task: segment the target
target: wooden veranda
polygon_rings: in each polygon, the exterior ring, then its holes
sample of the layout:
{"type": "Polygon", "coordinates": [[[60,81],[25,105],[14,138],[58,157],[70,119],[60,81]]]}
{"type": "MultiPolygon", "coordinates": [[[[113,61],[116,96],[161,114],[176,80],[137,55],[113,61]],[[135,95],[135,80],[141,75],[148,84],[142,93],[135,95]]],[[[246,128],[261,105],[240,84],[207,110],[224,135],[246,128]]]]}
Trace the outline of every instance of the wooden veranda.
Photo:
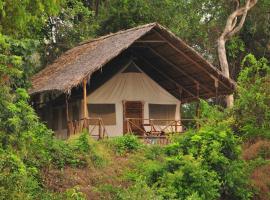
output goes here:
{"type": "MultiPolygon", "coordinates": [[[[170,120],[166,119],[153,119],[131,118],[126,118],[125,122],[128,131],[124,134],[133,134],[135,135],[146,144],[150,144],[165,145],[170,144],[171,140],[170,136],[177,134],[181,134],[187,130],[183,122],[195,122],[195,120],[193,119],[170,120]],[[164,123],[161,126],[161,122],[164,123]]],[[[91,137],[98,139],[98,140],[103,139],[108,137],[108,132],[107,134],[106,127],[101,118],[84,118],[79,120],[69,121],[68,124],[69,135],[74,135],[83,132],[85,129],[89,133],[91,137]]]]}

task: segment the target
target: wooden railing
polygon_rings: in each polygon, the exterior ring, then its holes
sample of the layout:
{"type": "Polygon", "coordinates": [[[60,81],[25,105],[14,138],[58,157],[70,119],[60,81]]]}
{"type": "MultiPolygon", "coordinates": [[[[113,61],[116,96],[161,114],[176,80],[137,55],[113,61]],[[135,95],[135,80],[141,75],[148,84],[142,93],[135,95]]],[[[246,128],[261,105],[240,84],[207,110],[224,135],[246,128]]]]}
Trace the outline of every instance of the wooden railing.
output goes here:
{"type": "Polygon", "coordinates": [[[127,131],[127,132],[134,133],[140,132],[137,134],[142,135],[162,135],[167,132],[173,133],[182,132],[184,127],[181,121],[182,120],[178,120],[158,119],[151,119],[131,118],[126,118],[125,123],[126,123],[127,131]]]}
{"type": "MultiPolygon", "coordinates": [[[[188,121],[196,121],[193,119],[169,120],[165,119],[152,119],[130,118],[126,118],[125,121],[128,133],[133,133],[137,135],[139,139],[143,140],[144,144],[151,144],[166,145],[171,142],[168,133],[172,134],[179,134],[187,130],[183,124],[184,121],[190,122],[188,121]]],[[[87,130],[91,136],[96,137],[98,139],[102,139],[108,137],[105,126],[103,122],[102,118],[83,118],[83,119],[71,121],[68,122],[68,131],[69,135],[74,135],[83,132],[83,130],[87,130]]]]}
{"type": "Polygon", "coordinates": [[[195,122],[195,119],[183,119],[179,120],[157,119],[152,119],[130,118],[126,118],[125,122],[126,124],[128,134],[129,133],[133,133],[137,135],[139,139],[144,140],[142,141],[146,144],[151,144],[166,145],[170,143],[170,138],[167,133],[174,134],[178,134],[182,133],[187,129],[184,124],[183,122],[195,122]]]}
{"type": "Polygon", "coordinates": [[[69,135],[75,135],[75,134],[83,132],[83,130],[87,130],[91,136],[96,137],[99,139],[102,139],[108,136],[103,122],[102,118],[83,118],[83,119],[71,121],[68,122],[68,131],[69,135]],[[93,134],[96,130],[97,129],[98,134],[97,135],[93,134]]]}

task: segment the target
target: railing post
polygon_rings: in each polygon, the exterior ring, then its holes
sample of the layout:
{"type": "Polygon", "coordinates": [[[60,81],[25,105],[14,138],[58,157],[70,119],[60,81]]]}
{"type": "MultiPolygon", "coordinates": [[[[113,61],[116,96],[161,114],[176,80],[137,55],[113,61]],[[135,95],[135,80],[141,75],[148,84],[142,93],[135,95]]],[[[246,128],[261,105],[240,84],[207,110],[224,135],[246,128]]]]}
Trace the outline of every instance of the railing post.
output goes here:
{"type": "Polygon", "coordinates": [[[101,120],[100,119],[98,120],[99,126],[99,139],[103,139],[102,138],[101,131],[102,133],[101,126],[101,120]]]}
{"type": "Polygon", "coordinates": [[[129,129],[129,122],[128,118],[124,119],[126,120],[127,132],[131,131],[129,129]]]}

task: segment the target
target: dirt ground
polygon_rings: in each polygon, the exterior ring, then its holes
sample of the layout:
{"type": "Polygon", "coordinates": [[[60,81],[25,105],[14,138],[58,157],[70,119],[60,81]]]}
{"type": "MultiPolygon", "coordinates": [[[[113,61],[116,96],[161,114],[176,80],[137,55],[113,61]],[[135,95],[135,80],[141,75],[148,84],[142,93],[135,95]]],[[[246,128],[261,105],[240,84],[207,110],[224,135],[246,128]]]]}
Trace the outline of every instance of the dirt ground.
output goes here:
{"type": "MultiPolygon", "coordinates": [[[[81,192],[82,192],[86,195],[87,199],[96,200],[101,199],[100,193],[97,189],[101,186],[107,184],[112,185],[115,187],[128,187],[128,181],[124,181],[121,177],[126,169],[130,167],[129,161],[126,156],[122,157],[118,156],[112,159],[106,166],[98,168],[96,167],[77,168],[67,167],[61,170],[57,169],[44,170],[43,175],[43,182],[46,188],[51,191],[58,192],[63,192],[67,190],[76,186],[79,186],[81,192]]],[[[104,200],[104,194],[102,194],[104,200]]]]}

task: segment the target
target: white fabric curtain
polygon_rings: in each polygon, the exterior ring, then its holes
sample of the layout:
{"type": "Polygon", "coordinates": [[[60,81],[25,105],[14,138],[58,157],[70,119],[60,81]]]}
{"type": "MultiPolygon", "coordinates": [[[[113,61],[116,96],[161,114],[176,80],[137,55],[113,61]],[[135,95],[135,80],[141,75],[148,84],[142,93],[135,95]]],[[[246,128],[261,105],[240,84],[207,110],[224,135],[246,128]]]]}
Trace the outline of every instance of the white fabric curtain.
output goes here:
{"type": "MultiPolygon", "coordinates": [[[[104,125],[116,125],[116,113],[115,104],[88,104],[88,109],[89,117],[92,118],[102,118],[104,125]]],[[[95,122],[96,121],[93,121],[93,125],[95,122]]]]}
{"type": "Polygon", "coordinates": [[[163,120],[154,120],[154,124],[163,125],[169,124],[171,122],[165,120],[175,120],[176,106],[177,105],[173,105],[157,104],[149,104],[149,118],[152,119],[165,119],[163,120]]]}

